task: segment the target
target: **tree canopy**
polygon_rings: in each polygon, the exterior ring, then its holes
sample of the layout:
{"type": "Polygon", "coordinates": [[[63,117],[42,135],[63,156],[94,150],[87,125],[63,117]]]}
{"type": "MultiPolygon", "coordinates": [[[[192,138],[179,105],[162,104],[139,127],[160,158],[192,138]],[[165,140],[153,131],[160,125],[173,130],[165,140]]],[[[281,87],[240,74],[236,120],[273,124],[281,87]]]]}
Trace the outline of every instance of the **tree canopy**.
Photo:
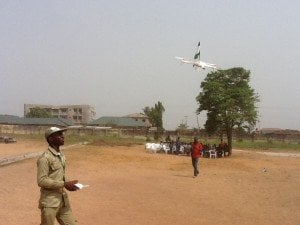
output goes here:
{"type": "Polygon", "coordinates": [[[234,127],[253,126],[256,124],[258,117],[258,112],[255,104],[259,101],[259,97],[249,85],[250,77],[250,71],[240,67],[237,67],[226,70],[220,70],[209,73],[203,82],[201,82],[201,88],[202,90],[196,98],[196,99],[199,104],[199,108],[197,110],[197,114],[205,110],[207,114],[207,120],[204,126],[209,134],[217,133],[222,134],[225,132],[227,136],[228,144],[231,154],[232,142],[232,133],[234,127]]]}
{"type": "Polygon", "coordinates": [[[31,108],[29,112],[26,115],[26,117],[33,118],[50,118],[52,117],[51,114],[44,109],[37,107],[33,107],[35,108],[31,108]]]}
{"type": "Polygon", "coordinates": [[[143,109],[143,112],[148,116],[150,121],[152,125],[152,126],[157,127],[158,131],[162,131],[163,129],[163,121],[162,119],[163,113],[165,110],[164,106],[163,105],[159,100],[155,105],[154,107],[150,107],[148,106],[143,109]]]}

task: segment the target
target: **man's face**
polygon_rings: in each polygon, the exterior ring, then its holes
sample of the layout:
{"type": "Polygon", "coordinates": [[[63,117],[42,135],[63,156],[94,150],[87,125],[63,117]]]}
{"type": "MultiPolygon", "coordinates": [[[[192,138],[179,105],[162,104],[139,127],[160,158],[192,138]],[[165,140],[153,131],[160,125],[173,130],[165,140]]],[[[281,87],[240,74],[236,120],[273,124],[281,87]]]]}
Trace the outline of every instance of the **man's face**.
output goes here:
{"type": "Polygon", "coordinates": [[[64,135],[62,131],[54,133],[49,137],[49,143],[54,144],[52,145],[59,146],[64,145],[64,135]]]}

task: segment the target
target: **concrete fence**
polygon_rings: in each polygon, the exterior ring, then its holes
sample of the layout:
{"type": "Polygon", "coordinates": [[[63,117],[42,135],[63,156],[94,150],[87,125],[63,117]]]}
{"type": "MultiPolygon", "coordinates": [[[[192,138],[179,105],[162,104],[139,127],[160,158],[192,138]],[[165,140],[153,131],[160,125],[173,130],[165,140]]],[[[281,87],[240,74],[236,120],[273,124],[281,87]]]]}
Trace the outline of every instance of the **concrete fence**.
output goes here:
{"type": "MultiPolygon", "coordinates": [[[[133,137],[136,136],[145,136],[150,133],[144,128],[111,128],[101,127],[85,126],[87,127],[81,126],[71,126],[73,127],[68,127],[68,135],[74,134],[82,136],[87,135],[93,135],[116,136],[120,137],[127,136],[133,137]]],[[[0,124],[0,135],[27,134],[44,134],[45,130],[50,127],[52,126],[50,125],[14,125],[0,124]]]]}

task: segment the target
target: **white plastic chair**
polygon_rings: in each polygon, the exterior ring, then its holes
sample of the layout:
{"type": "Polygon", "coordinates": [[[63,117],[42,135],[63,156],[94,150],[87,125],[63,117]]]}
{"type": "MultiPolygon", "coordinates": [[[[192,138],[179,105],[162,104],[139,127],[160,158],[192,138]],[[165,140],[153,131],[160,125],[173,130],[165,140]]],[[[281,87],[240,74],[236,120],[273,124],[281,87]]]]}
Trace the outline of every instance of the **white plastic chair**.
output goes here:
{"type": "Polygon", "coordinates": [[[162,148],[161,148],[165,153],[165,154],[169,153],[167,152],[171,150],[170,149],[169,145],[165,144],[162,144],[162,148]]]}
{"type": "Polygon", "coordinates": [[[176,146],[174,144],[171,150],[171,151],[173,155],[176,151],[176,146]]]}
{"type": "Polygon", "coordinates": [[[211,149],[210,151],[209,149],[209,154],[210,158],[217,158],[217,151],[215,149],[211,149]]]}

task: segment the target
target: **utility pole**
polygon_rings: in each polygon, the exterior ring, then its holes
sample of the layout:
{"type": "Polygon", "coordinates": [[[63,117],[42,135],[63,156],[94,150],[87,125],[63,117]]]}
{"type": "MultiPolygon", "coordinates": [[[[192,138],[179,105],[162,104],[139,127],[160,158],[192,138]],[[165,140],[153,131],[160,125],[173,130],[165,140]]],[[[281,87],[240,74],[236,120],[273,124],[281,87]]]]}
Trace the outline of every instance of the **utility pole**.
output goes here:
{"type": "Polygon", "coordinates": [[[187,129],[187,120],[188,116],[184,116],[185,118],[185,125],[187,129]]]}

